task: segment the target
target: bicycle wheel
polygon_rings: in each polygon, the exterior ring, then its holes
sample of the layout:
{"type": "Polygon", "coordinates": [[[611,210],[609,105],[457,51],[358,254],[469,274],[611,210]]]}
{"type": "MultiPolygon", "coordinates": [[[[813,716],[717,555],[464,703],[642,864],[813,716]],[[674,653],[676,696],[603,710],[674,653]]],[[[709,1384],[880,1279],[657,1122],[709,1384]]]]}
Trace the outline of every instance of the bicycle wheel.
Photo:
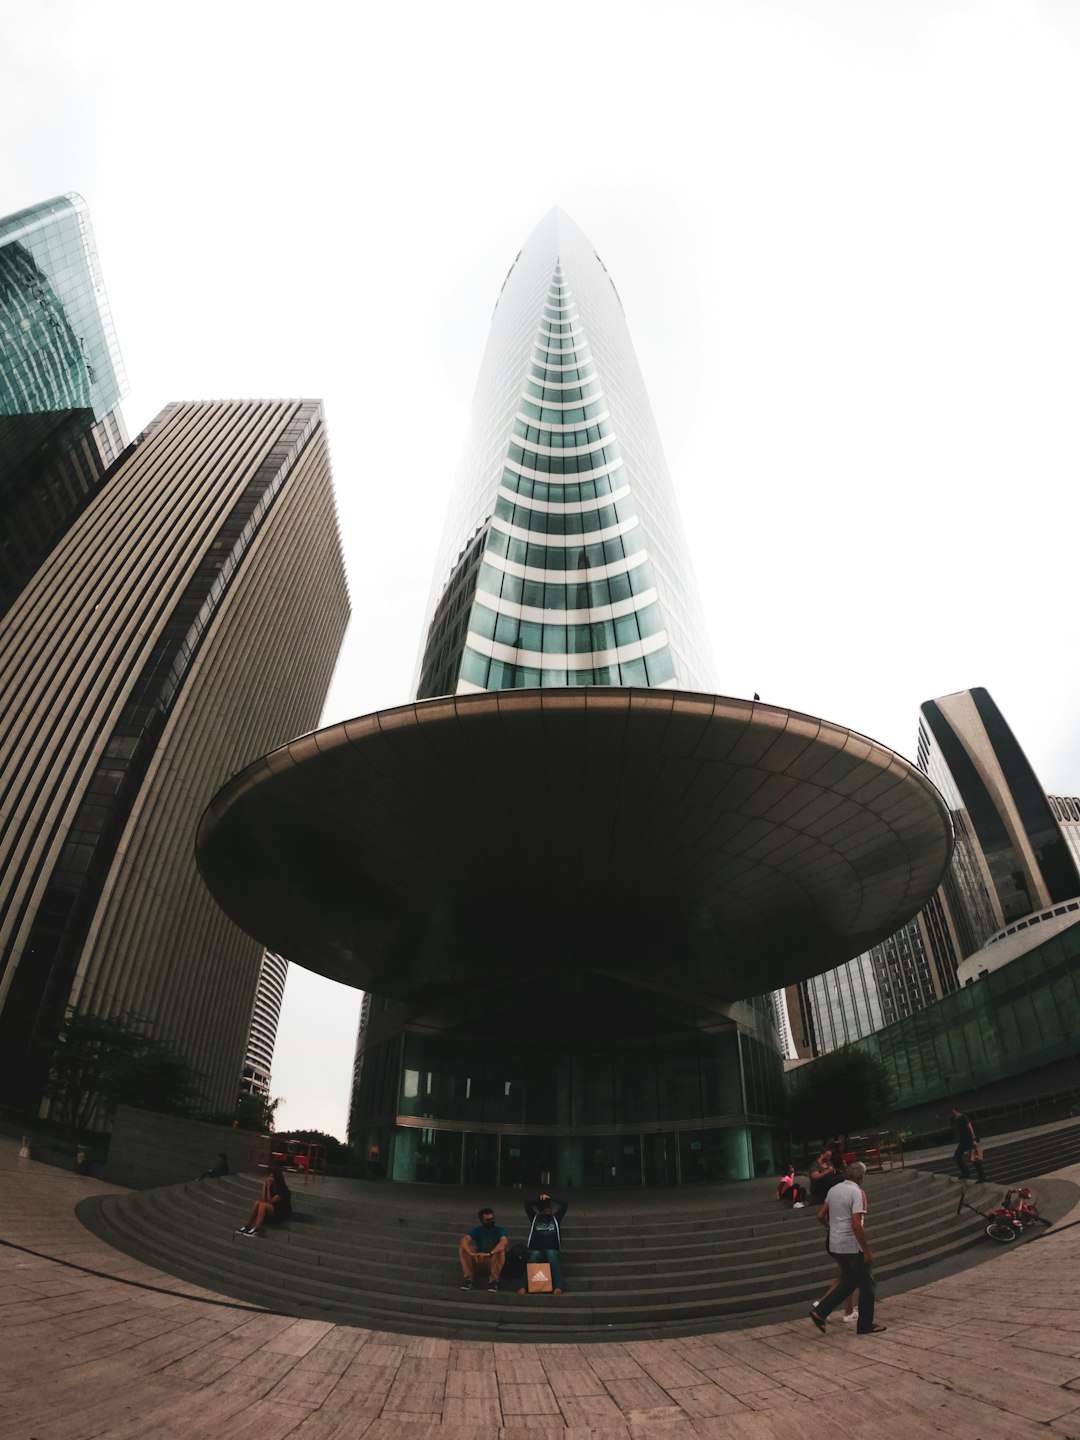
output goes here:
{"type": "Polygon", "coordinates": [[[1016,1237],[1016,1231],[1013,1226],[1000,1221],[992,1221],[986,1228],[986,1234],[993,1240],[1000,1243],[1007,1243],[1013,1241],[1016,1237]]]}

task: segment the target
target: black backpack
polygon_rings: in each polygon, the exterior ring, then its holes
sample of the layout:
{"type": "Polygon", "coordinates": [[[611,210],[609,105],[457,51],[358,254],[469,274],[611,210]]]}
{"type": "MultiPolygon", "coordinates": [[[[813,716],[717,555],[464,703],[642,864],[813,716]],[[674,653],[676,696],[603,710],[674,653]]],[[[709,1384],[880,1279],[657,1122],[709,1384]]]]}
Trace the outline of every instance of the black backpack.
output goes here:
{"type": "Polygon", "coordinates": [[[509,1247],[502,1275],[508,1280],[516,1280],[523,1279],[525,1275],[528,1254],[527,1247],[521,1242],[509,1247]]]}

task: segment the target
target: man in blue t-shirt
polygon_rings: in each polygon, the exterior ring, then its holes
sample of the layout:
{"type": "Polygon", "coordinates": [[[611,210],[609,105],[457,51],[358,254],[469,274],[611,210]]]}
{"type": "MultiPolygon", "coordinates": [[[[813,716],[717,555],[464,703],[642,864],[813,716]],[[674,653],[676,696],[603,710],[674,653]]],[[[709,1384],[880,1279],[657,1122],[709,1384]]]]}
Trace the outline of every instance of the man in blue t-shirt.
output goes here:
{"type": "Polygon", "coordinates": [[[494,1211],[488,1206],[478,1212],[479,1224],[462,1236],[459,1243],[459,1256],[463,1276],[461,1288],[468,1290],[481,1288],[481,1282],[486,1278],[486,1289],[493,1292],[498,1290],[498,1284],[506,1258],[507,1244],[507,1230],[496,1225],[494,1211]]]}

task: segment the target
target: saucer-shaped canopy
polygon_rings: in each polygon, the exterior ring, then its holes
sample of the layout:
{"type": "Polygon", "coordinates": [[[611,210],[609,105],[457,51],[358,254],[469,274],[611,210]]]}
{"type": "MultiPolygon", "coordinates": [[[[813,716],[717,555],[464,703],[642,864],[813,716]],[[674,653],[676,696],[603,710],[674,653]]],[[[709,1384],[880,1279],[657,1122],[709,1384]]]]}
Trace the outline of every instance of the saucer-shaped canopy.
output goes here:
{"type": "Polygon", "coordinates": [[[953,846],[949,814],[936,789],[908,761],[862,736],[819,719],[759,703],[667,690],[593,688],[483,693],[425,701],[365,716],[300,738],[256,762],[221,789],[202,819],[197,842],[198,864],[209,888],[231,918],[270,948],[319,974],[384,995],[416,1001],[468,987],[521,985],[522,1003],[544,1010],[544,970],[597,972],[708,1004],[765,992],[840,964],[897,929],[926,903],[941,879],[953,846]]]}

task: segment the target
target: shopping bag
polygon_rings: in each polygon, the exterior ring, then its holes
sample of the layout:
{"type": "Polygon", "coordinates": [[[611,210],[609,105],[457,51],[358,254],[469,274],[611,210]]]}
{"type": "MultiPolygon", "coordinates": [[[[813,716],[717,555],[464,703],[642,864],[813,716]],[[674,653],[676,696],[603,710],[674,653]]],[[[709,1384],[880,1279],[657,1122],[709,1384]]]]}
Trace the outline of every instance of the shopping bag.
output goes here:
{"type": "Polygon", "coordinates": [[[552,1293],[551,1271],[549,1263],[529,1262],[527,1268],[527,1288],[529,1293],[552,1293]]]}

